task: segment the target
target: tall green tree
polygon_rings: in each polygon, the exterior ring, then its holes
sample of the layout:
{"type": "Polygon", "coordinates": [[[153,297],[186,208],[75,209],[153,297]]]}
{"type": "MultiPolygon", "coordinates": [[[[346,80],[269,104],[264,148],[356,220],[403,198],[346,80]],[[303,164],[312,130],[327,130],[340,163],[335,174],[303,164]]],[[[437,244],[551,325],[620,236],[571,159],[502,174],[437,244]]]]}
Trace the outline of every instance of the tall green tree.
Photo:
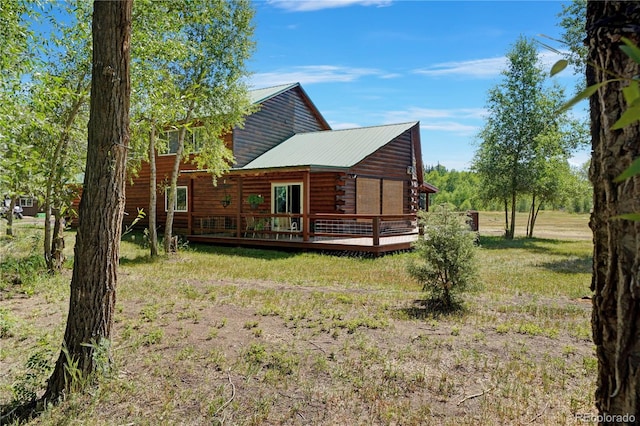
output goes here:
{"type": "Polygon", "coordinates": [[[640,73],[640,32],[637,24],[640,20],[640,4],[636,2],[606,1],[589,1],[587,5],[587,35],[588,55],[586,75],[587,85],[597,89],[589,99],[591,124],[592,150],[590,176],[594,189],[594,205],[589,227],[593,230],[594,252],[592,285],[593,297],[592,329],[598,362],[597,385],[595,395],[596,406],[600,414],[621,417],[611,417],[607,424],[637,423],[640,418],[640,370],[637,363],[640,358],[640,299],[639,295],[640,271],[640,222],[624,215],[633,215],[640,211],[640,175],[636,175],[624,180],[615,179],[640,157],[640,122],[636,120],[640,115],[636,108],[634,120],[625,122],[624,126],[614,125],[621,118],[635,111],[625,105],[625,99],[638,99],[637,77],[640,73]],[[622,36],[636,45],[635,51],[628,47],[623,51],[622,36]],[[635,417],[630,422],[623,419],[624,415],[635,417]]]}
{"type": "Polygon", "coordinates": [[[536,183],[536,166],[540,166],[540,159],[542,155],[540,137],[551,129],[557,121],[554,111],[548,107],[553,96],[551,90],[545,86],[545,74],[539,62],[538,55],[534,42],[521,37],[507,55],[508,67],[503,72],[503,81],[490,90],[488,100],[489,117],[479,136],[481,142],[474,158],[472,167],[480,177],[481,196],[486,200],[497,200],[503,203],[505,211],[505,235],[509,240],[514,238],[517,201],[522,195],[531,193],[536,183]]]}
{"type": "MultiPolygon", "coordinates": [[[[89,92],[91,80],[91,3],[80,0],[66,3],[62,7],[69,20],[48,19],[52,24],[51,30],[41,36],[48,46],[42,68],[37,75],[32,96],[34,100],[34,114],[44,118],[47,130],[38,141],[43,161],[42,167],[45,177],[42,190],[43,206],[45,217],[44,246],[44,256],[49,271],[55,272],[61,269],[64,258],[62,252],[64,245],[63,231],[64,227],[64,217],[76,195],[72,188],[81,175],[86,153],[86,128],[88,117],[89,92]],[[52,214],[55,219],[53,229],[50,222],[52,214]]],[[[51,18],[61,12],[59,4],[44,11],[43,16],[51,18]]]]}
{"type": "MultiPolygon", "coordinates": [[[[248,74],[246,63],[253,51],[253,10],[248,0],[210,1],[180,3],[170,2],[148,2],[140,11],[140,15],[157,16],[156,23],[148,26],[148,36],[163,43],[151,42],[149,51],[137,51],[134,65],[144,72],[139,84],[147,85],[134,97],[141,119],[135,122],[144,122],[148,130],[140,133],[149,135],[148,152],[151,161],[156,146],[153,138],[167,130],[177,130],[177,140],[173,148],[174,162],[167,190],[167,213],[164,236],[164,248],[167,253],[173,251],[173,220],[177,196],[177,182],[181,163],[193,153],[199,167],[208,170],[215,178],[227,170],[232,161],[232,152],[223,145],[222,136],[243,121],[245,116],[252,110],[245,81],[248,74]],[[197,132],[200,142],[197,147],[185,141],[193,140],[192,133],[197,132]]],[[[150,186],[150,195],[157,192],[150,186]]]]}
{"type": "Polygon", "coordinates": [[[113,325],[122,218],[124,213],[126,163],[129,138],[130,57],[132,0],[95,1],[92,25],[93,44],[92,75],[87,159],[83,195],[81,199],[68,315],[62,350],[57,361],[43,398],[47,402],[55,402],[77,386],[82,386],[96,369],[97,358],[96,353],[108,343],[113,325]]]}
{"type": "Polygon", "coordinates": [[[61,266],[63,258],[62,218],[73,197],[69,184],[80,173],[85,152],[88,92],[90,81],[90,50],[91,44],[89,26],[91,11],[90,4],[80,1],[61,4],[6,1],[2,7],[3,30],[12,35],[2,42],[3,66],[8,67],[3,74],[2,86],[0,90],[0,125],[4,130],[0,134],[6,152],[28,154],[23,147],[10,145],[19,144],[27,146],[33,153],[31,161],[24,156],[12,159],[6,156],[0,170],[6,173],[3,179],[16,181],[11,190],[18,195],[37,195],[45,213],[44,257],[50,271],[57,271],[61,266]],[[20,174],[23,178],[18,188],[16,178],[20,174]],[[50,217],[53,212],[56,219],[52,228],[50,217]],[[70,19],[58,19],[62,11],[70,19]],[[20,167],[20,173],[15,172],[15,167],[20,167]]]}
{"type": "Polygon", "coordinates": [[[540,107],[541,117],[546,117],[546,124],[542,132],[536,137],[532,163],[529,172],[531,176],[531,185],[528,192],[531,201],[529,211],[527,227],[527,237],[532,238],[538,213],[542,206],[546,204],[551,205],[567,197],[570,190],[569,182],[571,174],[569,159],[572,154],[577,148],[588,144],[587,130],[585,123],[569,117],[567,113],[557,113],[564,102],[564,90],[556,85],[541,98],[540,107]]]}
{"type": "Polygon", "coordinates": [[[33,70],[37,56],[34,51],[33,33],[30,29],[27,20],[28,7],[25,2],[18,0],[8,0],[0,6],[0,71],[3,75],[0,79],[0,149],[0,184],[3,192],[0,196],[3,204],[6,195],[10,200],[7,231],[8,236],[13,234],[12,222],[13,218],[11,212],[19,196],[28,194],[33,190],[32,185],[36,182],[37,161],[31,142],[31,136],[35,131],[37,118],[30,113],[31,102],[29,96],[30,85],[24,83],[25,77],[33,70]]]}
{"type": "MultiPolygon", "coordinates": [[[[38,131],[36,121],[29,112],[28,107],[21,110],[14,111],[13,116],[11,132],[1,139],[0,149],[2,149],[2,157],[0,157],[0,186],[3,191],[2,198],[9,197],[9,203],[6,216],[7,221],[6,234],[10,236],[14,235],[13,228],[13,211],[16,204],[22,196],[31,194],[38,181],[39,159],[38,153],[31,142],[38,131]]],[[[18,108],[18,103],[13,105],[18,108]]]]}
{"type": "MultiPolygon", "coordinates": [[[[2,79],[0,79],[0,85],[4,90],[9,85],[19,84],[19,78],[24,71],[30,68],[31,63],[34,58],[30,51],[32,34],[27,21],[29,9],[25,1],[19,0],[7,0],[2,2],[0,9],[0,69],[3,73],[2,79]]],[[[7,94],[3,90],[2,94],[7,94]]]]}
{"type": "Polygon", "coordinates": [[[157,215],[156,209],[158,192],[156,166],[156,152],[166,150],[166,144],[162,146],[164,139],[159,137],[172,123],[175,118],[175,104],[166,100],[179,98],[180,93],[170,91],[176,87],[169,84],[173,79],[170,66],[184,47],[172,34],[180,33],[183,23],[174,18],[180,6],[171,2],[161,2],[150,0],[139,0],[134,6],[132,61],[132,151],[135,155],[131,159],[131,173],[136,173],[141,161],[147,160],[150,167],[149,190],[149,204],[147,213],[150,251],[150,255],[155,258],[158,254],[157,215]]]}
{"type": "MultiPolygon", "coordinates": [[[[563,30],[561,37],[563,44],[568,48],[568,52],[565,54],[565,58],[573,68],[575,73],[584,77],[586,62],[588,51],[584,41],[586,36],[585,29],[587,0],[573,0],[567,4],[563,4],[561,13],[558,15],[560,19],[559,25],[563,30]]],[[[585,81],[583,77],[577,87],[582,91],[585,81]]]]}

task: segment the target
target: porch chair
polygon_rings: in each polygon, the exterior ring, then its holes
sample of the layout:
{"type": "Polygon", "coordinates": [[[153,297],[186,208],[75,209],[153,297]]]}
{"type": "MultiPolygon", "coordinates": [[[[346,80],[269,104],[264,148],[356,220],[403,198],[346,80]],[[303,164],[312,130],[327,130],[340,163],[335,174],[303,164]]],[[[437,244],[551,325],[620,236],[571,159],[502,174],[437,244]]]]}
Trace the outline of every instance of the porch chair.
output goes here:
{"type": "MultiPolygon", "coordinates": [[[[279,232],[276,232],[276,239],[279,239],[280,232],[297,232],[298,228],[297,223],[292,221],[291,217],[274,217],[274,230],[279,232]]],[[[292,233],[289,233],[289,239],[292,239],[292,233]]]]}
{"type": "Polygon", "coordinates": [[[254,216],[247,216],[246,219],[246,223],[244,237],[246,238],[250,232],[252,234],[252,238],[255,238],[256,233],[255,232],[256,224],[256,220],[254,216]]]}
{"type": "Polygon", "coordinates": [[[273,229],[275,232],[275,238],[279,240],[280,233],[287,230],[288,226],[286,223],[287,218],[283,217],[274,217],[273,220],[273,229]]]}
{"type": "Polygon", "coordinates": [[[293,235],[292,233],[297,232],[299,232],[298,225],[298,223],[294,221],[290,221],[290,231],[292,232],[289,236],[291,240],[293,235]]]}

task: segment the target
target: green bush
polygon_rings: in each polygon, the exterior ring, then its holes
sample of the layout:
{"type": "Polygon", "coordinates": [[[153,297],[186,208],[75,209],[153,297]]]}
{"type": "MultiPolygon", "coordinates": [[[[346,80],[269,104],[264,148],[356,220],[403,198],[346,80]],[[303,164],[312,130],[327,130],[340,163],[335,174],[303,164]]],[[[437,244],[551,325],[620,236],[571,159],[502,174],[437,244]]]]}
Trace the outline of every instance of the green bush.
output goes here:
{"type": "Polygon", "coordinates": [[[475,244],[476,234],[471,231],[467,221],[467,216],[451,210],[450,206],[442,205],[434,208],[432,212],[420,212],[418,216],[424,231],[422,236],[416,241],[415,246],[416,255],[409,261],[408,270],[409,274],[421,283],[425,292],[429,293],[430,301],[439,303],[444,310],[451,310],[461,306],[457,295],[466,289],[477,277],[477,269],[475,261],[475,244]]]}

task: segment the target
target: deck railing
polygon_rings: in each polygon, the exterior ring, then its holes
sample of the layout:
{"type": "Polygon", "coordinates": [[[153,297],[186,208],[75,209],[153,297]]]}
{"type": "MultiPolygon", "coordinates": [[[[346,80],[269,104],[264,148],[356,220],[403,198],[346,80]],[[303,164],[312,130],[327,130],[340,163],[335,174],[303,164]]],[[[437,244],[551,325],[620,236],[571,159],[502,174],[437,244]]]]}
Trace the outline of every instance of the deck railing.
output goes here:
{"type": "Polygon", "coordinates": [[[226,215],[199,215],[194,213],[191,217],[192,228],[191,233],[195,235],[204,235],[248,239],[282,239],[308,241],[334,239],[357,238],[373,238],[373,245],[380,245],[380,237],[407,235],[418,233],[416,214],[400,215],[357,215],[335,214],[280,214],[246,213],[226,215]]]}

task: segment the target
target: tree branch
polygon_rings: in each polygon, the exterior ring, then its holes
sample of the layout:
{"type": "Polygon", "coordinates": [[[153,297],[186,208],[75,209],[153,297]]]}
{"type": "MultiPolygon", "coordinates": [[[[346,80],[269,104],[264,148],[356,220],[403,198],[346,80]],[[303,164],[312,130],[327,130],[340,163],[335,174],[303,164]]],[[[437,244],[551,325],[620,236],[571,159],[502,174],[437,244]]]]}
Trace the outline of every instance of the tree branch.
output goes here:
{"type": "Polygon", "coordinates": [[[496,388],[495,387],[495,386],[488,389],[482,391],[482,392],[471,395],[465,397],[457,403],[457,406],[461,405],[463,403],[468,400],[476,398],[482,396],[491,391],[496,388]]]}

